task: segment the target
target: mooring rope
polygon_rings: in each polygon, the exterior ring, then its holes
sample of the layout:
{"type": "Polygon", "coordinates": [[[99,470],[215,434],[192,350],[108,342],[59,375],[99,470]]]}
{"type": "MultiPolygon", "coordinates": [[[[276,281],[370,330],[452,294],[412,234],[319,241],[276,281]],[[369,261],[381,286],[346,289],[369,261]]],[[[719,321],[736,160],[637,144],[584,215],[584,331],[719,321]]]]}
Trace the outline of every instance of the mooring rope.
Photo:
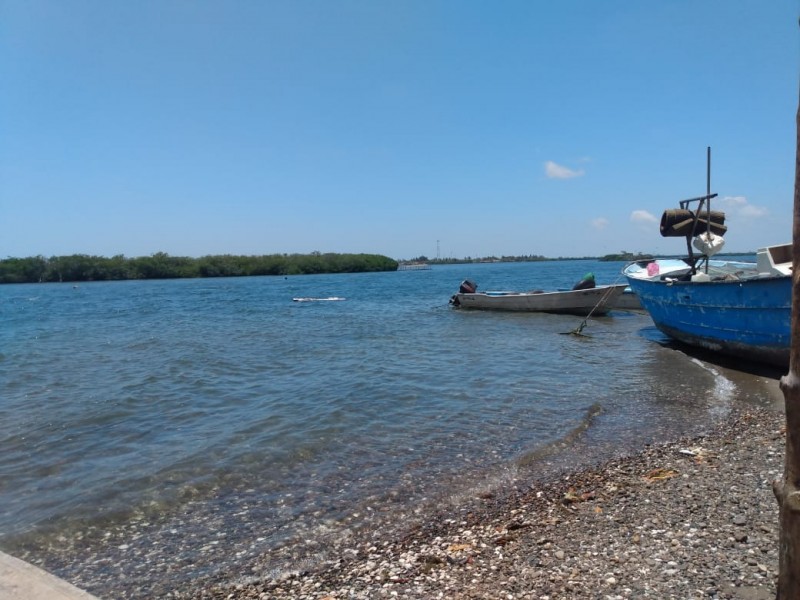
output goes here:
{"type": "Polygon", "coordinates": [[[562,332],[563,334],[589,337],[581,332],[588,325],[588,320],[599,306],[605,302],[614,289],[618,282],[625,273],[620,273],[612,284],[608,286],[601,297],[576,329],[569,332],[562,332]]]}

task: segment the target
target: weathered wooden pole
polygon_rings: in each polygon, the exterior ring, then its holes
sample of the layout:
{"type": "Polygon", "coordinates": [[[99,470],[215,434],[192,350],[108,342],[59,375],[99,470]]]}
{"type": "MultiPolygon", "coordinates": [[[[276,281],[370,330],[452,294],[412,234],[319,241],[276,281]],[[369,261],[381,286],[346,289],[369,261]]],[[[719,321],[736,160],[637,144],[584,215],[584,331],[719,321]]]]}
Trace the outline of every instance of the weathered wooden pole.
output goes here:
{"type": "Polygon", "coordinates": [[[785,400],[786,430],[785,466],[782,480],[775,480],[773,487],[780,509],[780,532],[779,571],[777,594],[778,600],[795,600],[800,598],[800,271],[798,267],[800,263],[800,103],[796,118],[797,141],[794,192],[793,229],[792,307],[791,316],[791,348],[789,373],[781,378],[780,385],[785,400]]]}

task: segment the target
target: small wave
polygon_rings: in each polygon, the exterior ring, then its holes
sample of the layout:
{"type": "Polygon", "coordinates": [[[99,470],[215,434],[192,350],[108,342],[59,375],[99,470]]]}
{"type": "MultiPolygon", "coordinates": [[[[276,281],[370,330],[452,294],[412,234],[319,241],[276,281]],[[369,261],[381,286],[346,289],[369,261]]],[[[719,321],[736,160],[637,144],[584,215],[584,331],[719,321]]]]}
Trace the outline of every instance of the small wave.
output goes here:
{"type": "Polygon", "coordinates": [[[343,297],[328,297],[324,298],[312,297],[299,297],[291,299],[295,302],[315,302],[338,301],[343,301],[347,299],[343,297]]]}
{"type": "Polygon", "coordinates": [[[711,392],[717,403],[713,408],[714,415],[720,417],[725,416],[730,412],[730,408],[738,388],[736,384],[714,367],[695,358],[691,358],[693,363],[710,373],[714,378],[714,384],[711,392]]]}
{"type": "Polygon", "coordinates": [[[594,421],[602,412],[602,407],[600,403],[593,403],[587,410],[582,420],[574,428],[558,439],[523,455],[516,461],[519,466],[527,466],[564,450],[577,440],[592,425],[594,421]]]}

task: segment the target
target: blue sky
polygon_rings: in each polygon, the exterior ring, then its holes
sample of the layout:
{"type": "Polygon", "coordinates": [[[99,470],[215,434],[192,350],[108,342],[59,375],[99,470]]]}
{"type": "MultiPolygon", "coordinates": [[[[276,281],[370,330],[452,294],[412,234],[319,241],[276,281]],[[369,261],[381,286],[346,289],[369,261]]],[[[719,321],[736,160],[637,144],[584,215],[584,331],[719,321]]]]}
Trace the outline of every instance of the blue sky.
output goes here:
{"type": "Polygon", "coordinates": [[[726,251],[744,251],[791,240],[800,46],[798,0],[544,1],[405,0],[167,1],[1,0],[0,15],[0,257],[74,254],[145,256],[161,251],[174,255],[369,252],[397,258],[509,255],[586,256],[625,250],[676,254],[686,249],[682,239],[660,237],[657,225],[664,210],[706,192],[706,147],[712,147],[712,191],[720,195],[713,208],[727,211],[726,251]]]}

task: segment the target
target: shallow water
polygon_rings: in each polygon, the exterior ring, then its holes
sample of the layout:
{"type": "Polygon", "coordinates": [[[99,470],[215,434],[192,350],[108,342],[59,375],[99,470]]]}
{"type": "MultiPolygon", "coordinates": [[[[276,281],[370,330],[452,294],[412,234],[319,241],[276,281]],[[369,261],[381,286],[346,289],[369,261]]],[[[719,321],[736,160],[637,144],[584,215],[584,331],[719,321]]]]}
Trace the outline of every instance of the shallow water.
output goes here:
{"type": "Polygon", "coordinates": [[[592,270],[600,284],[622,282],[620,262],[563,261],[438,266],[428,271],[366,274],[0,286],[0,547],[74,575],[80,568],[51,558],[58,554],[99,557],[128,552],[126,577],[146,598],[154,576],[165,589],[301,541],[312,547],[383,520],[402,519],[480,489],[536,474],[549,450],[567,441],[569,463],[596,460],[654,441],[701,430],[724,416],[736,402],[763,401],[751,375],[727,377],[724,370],[672,348],[643,313],[616,312],[588,320],[584,338],[566,334],[581,324],[582,317],[458,311],[446,303],[464,277],[477,281],[480,290],[568,287],[592,270]],[[135,564],[159,560],[158,543],[173,558],[170,567],[137,573],[135,564]],[[130,555],[143,536],[157,544],[130,555]],[[340,301],[292,302],[298,298],[344,298],[340,301]]]}

